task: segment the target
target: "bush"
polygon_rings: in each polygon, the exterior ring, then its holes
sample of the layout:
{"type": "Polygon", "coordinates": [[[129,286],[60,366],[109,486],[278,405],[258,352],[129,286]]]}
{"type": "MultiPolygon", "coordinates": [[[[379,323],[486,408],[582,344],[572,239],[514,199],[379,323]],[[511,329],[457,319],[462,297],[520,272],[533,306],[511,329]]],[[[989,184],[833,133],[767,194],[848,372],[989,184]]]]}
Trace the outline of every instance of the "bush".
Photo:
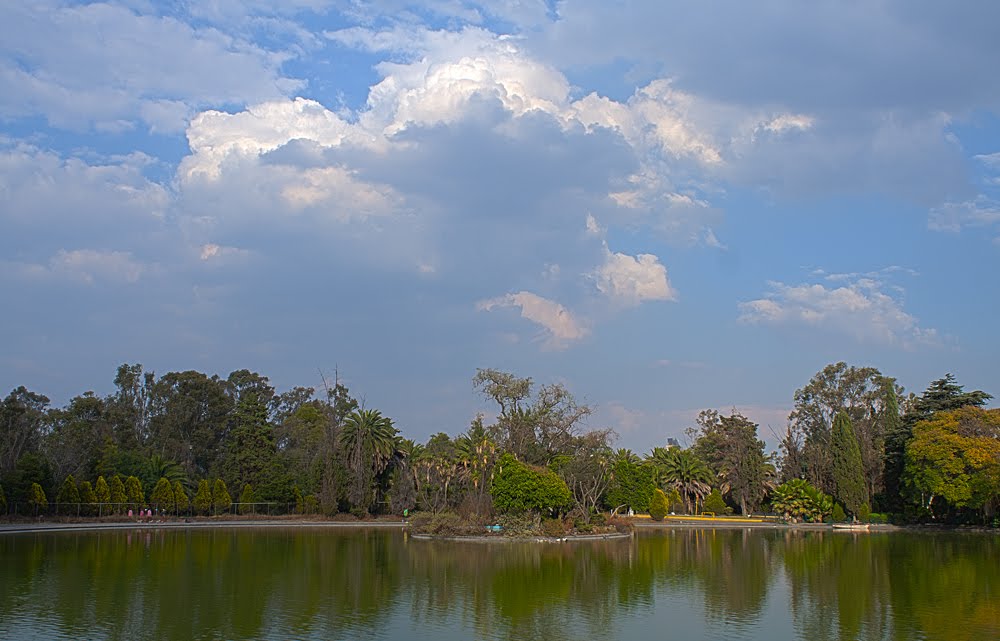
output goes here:
{"type": "Polygon", "coordinates": [[[869,515],[868,522],[875,524],[885,524],[889,522],[888,515],[884,513],[876,513],[874,512],[869,515]]]}
{"type": "Polygon", "coordinates": [[[549,513],[558,511],[568,506],[572,499],[568,486],[556,473],[548,469],[531,467],[519,461],[511,454],[505,453],[496,465],[496,471],[493,481],[492,492],[495,509],[501,513],[515,513],[534,512],[549,513]]]}
{"type": "Polygon", "coordinates": [[[304,505],[303,496],[298,486],[296,484],[293,488],[293,495],[295,503],[295,513],[300,514],[304,514],[304,505]]]}
{"type": "Polygon", "coordinates": [[[613,509],[623,505],[637,512],[648,512],[655,487],[654,470],[650,465],[622,460],[616,463],[613,468],[613,480],[608,489],[606,496],[607,504],[613,509]]]}
{"type": "Polygon", "coordinates": [[[196,512],[200,514],[205,515],[209,513],[212,507],[212,497],[208,479],[202,479],[199,483],[197,491],[193,501],[193,505],[196,512]]]}
{"type": "Polygon", "coordinates": [[[668,500],[665,493],[660,488],[655,488],[650,504],[649,513],[653,521],[662,521],[666,515],[668,510],[668,500]]]}
{"type": "Polygon", "coordinates": [[[308,514],[315,514],[319,513],[319,500],[317,496],[313,494],[314,495],[307,495],[303,501],[303,513],[308,514]]]}
{"type": "Polygon", "coordinates": [[[527,513],[522,513],[518,514],[504,514],[499,516],[496,523],[501,526],[501,530],[505,536],[518,536],[537,535],[540,530],[540,519],[537,514],[527,513]]]}
{"type": "Polygon", "coordinates": [[[228,512],[232,504],[232,500],[225,483],[222,479],[216,479],[212,492],[212,505],[217,515],[220,512],[228,512]]]}
{"type": "Polygon", "coordinates": [[[7,502],[2,485],[0,485],[0,513],[6,514],[8,505],[7,506],[7,502]]]}
{"type": "Polygon", "coordinates": [[[133,504],[137,507],[141,507],[144,503],[144,495],[141,481],[135,476],[129,476],[126,480],[124,485],[126,500],[129,504],[133,504]]]}
{"type": "Polygon", "coordinates": [[[858,520],[863,523],[868,522],[871,514],[871,509],[868,503],[862,503],[858,511],[857,516],[858,520]]]}
{"type": "Polygon", "coordinates": [[[170,512],[174,510],[174,496],[173,489],[168,479],[161,477],[157,482],[153,490],[150,495],[150,504],[158,510],[170,512]]]}
{"type": "Polygon", "coordinates": [[[97,503],[95,491],[89,481],[84,481],[79,484],[80,501],[84,504],[83,510],[85,514],[93,514],[94,510],[94,504],[97,503]]]}
{"type": "Polygon", "coordinates": [[[831,517],[831,521],[839,523],[847,520],[847,516],[844,510],[841,505],[838,503],[834,506],[831,517]]]}
{"type": "Polygon", "coordinates": [[[613,526],[617,533],[630,533],[634,532],[634,524],[626,519],[618,517],[608,519],[607,525],[613,526]]]}
{"type": "Polygon", "coordinates": [[[124,485],[119,475],[115,475],[112,479],[110,486],[110,492],[109,496],[111,504],[115,504],[115,511],[121,510],[122,506],[126,501],[126,494],[124,485]]]}
{"type": "Polygon", "coordinates": [[[99,476],[95,485],[95,502],[102,505],[110,502],[111,498],[109,486],[103,476],[99,476]]]}
{"type": "Polygon", "coordinates": [[[254,491],[251,485],[247,482],[244,486],[239,498],[239,504],[240,502],[239,510],[241,514],[247,514],[254,510],[251,504],[255,502],[255,498],[254,491]]]}
{"type": "Polygon", "coordinates": [[[559,519],[544,519],[541,523],[541,531],[544,536],[554,538],[559,538],[565,536],[567,533],[567,528],[563,520],[559,519]]]}
{"type": "Polygon", "coordinates": [[[48,501],[45,493],[41,485],[36,482],[31,485],[29,493],[29,504],[35,508],[36,515],[40,509],[44,509],[48,507],[48,501]]]}
{"type": "Polygon", "coordinates": [[[68,475],[57,494],[56,499],[56,503],[67,503],[76,504],[80,503],[80,496],[78,487],[73,476],[68,475]]]}
{"type": "Polygon", "coordinates": [[[174,481],[172,488],[172,492],[174,497],[174,502],[175,508],[178,513],[185,513],[188,511],[190,504],[188,496],[180,481],[174,481]]]}
{"type": "Polygon", "coordinates": [[[703,505],[703,511],[712,512],[717,515],[727,515],[733,512],[732,508],[727,505],[718,489],[713,489],[711,493],[705,498],[703,505]]]}

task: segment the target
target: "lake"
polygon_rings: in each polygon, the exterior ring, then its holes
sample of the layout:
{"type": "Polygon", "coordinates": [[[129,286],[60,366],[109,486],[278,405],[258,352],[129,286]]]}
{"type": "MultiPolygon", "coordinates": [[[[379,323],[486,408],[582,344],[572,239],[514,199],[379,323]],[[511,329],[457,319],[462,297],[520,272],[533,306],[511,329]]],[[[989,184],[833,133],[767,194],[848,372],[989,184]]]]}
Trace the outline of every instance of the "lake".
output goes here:
{"type": "Polygon", "coordinates": [[[403,530],[379,528],[270,527],[264,528],[142,529],[0,535],[0,639],[424,639],[442,641],[465,639],[614,639],[923,640],[981,641],[1000,638],[1000,537],[990,534],[944,532],[845,533],[785,530],[641,529],[632,540],[561,543],[479,543],[412,540],[403,530]]]}

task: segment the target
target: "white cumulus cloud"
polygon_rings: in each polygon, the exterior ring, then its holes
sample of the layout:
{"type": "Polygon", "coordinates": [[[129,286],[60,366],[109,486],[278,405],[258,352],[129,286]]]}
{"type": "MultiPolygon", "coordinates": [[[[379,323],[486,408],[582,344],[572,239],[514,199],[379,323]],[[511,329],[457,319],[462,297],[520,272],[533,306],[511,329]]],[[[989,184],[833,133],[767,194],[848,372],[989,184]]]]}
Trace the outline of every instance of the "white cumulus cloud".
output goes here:
{"type": "Polygon", "coordinates": [[[513,307],[520,308],[522,317],[541,326],[546,334],[545,346],[556,349],[565,348],[568,343],[584,338],[588,333],[587,329],[562,305],[556,302],[526,291],[523,291],[479,302],[476,307],[480,311],[491,311],[497,308],[513,307]]]}
{"type": "Polygon", "coordinates": [[[593,274],[598,290],[607,296],[626,305],[634,306],[648,300],[676,300],[676,293],[668,278],[666,267],[660,263],[658,257],[652,254],[640,254],[633,256],[622,253],[613,253],[605,247],[605,261],[593,274]]]}

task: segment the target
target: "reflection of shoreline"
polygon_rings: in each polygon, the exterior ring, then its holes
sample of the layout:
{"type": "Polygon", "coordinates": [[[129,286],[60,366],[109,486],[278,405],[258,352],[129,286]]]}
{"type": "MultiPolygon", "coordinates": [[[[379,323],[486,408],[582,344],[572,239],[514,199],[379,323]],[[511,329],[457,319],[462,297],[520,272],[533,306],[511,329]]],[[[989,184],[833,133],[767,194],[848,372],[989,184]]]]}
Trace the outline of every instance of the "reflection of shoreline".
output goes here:
{"type": "Polygon", "coordinates": [[[526,542],[549,543],[568,543],[588,541],[621,540],[633,538],[633,533],[609,533],[607,534],[596,534],[559,537],[527,536],[442,536],[430,534],[411,534],[410,538],[417,540],[458,542],[493,543],[522,543],[526,542]]]}
{"type": "MultiPolygon", "coordinates": [[[[659,522],[633,522],[634,528],[655,530],[662,529],[714,529],[739,530],[746,529],[779,530],[832,531],[832,524],[822,523],[795,523],[797,524],[766,522],[713,521],[705,520],[693,521],[674,520],[659,522]]],[[[869,532],[891,531],[918,530],[921,528],[910,528],[886,524],[873,525],[869,527],[869,532]]]]}
{"type": "Polygon", "coordinates": [[[249,521],[203,521],[150,523],[138,522],[90,523],[40,523],[8,524],[0,525],[0,534],[63,532],[72,531],[123,530],[148,530],[215,529],[238,528],[284,528],[290,530],[320,528],[399,528],[408,527],[407,523],[400,521],[290,521],[247,520],[249,521]]]}

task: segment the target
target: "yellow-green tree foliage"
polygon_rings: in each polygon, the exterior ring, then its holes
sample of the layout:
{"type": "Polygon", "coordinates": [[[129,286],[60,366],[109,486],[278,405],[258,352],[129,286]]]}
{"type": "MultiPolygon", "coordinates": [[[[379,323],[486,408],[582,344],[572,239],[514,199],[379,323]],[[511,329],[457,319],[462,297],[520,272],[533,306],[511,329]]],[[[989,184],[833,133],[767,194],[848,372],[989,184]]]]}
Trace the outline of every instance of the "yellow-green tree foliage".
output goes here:
{"type": "Polygon", "coordinates": [[[212,496],[208,479],[202,479],[199,483],[197,491],[193,501],[193,505],[196,512],[200,514],[208,514],[212,507],[212,496]]]}
{"type": "Polygon", "coordinates": [[[652,519],[656,521],[662,521],[668,511],[668,500],[665,494],[660,488],[656,488],[650,502],[649,513],[652,519]]]}
{"type": "Polygon", "coordinates": [[[78,487],[74,478],[72,475],[68,475],[57,493],[56,500],[57,503],[68,503],[73,504],[80,503],[80,499],[81,499],[78,487]]]}
{"type": "Polygon", "coordinates": [[[95,501],[99,504],[106,504],[110,502],[111,498],[110,489],[104,477],[105,476],[99,476],[95,485],[95,501]]]}
{"type": "Polygon", "coordinates": [[[80,500],[84,505],[83,509],[85,514],[95,514],[96,494],[89,481],[82,481],[79,485],[80,500]]]}
{"type": "Polygon", "coordinates": [[[713,513],[717,515],[722,514],[730,514],[734,511],[726,503],[718,489],[713,489],[709,495],[705,499],[703,505],[704,511],[713,513]]]}
{"type": "Polygon", "coordinates": [[[985,410],[977,407],[969,406],[960,409],[937,413],[930,419],[916,423],[913,428],[913,436],[907,445],[905,459],[905,484],[912,494],[921,499],[924,507],[932,510],[935,499],[941,499],[958,508],[980,509],[996,503],[1000,496],[1000,409],[985,410]]]}
{"type": "Polygon", "coordinates": [[[255,503],[255,498],[254,491],[250,483],[244,485],[239,498],[240,507],[239,508],[240,513],[244,514],[249,513],[253,510],[253,506],[249,504],[255,503]]]}
{"type": "Polygon", "coordinates": [[[119,475],[114,475],[110,484],[110,502],[114,505],[114,509],[118,511],[122,510],[124,504],[127,498],[124,483],[119,475]]]}
{"type": "Polygon", "coordinates": [[[156,484],[150,495],[150,504],[157,509],[170,512],[174,511],[174,496],[173,489],[168,479],[161,477],[156,484]]]}
{"type": "Polygon", "coordinates": [[[183,514],[188,511],[190,504],[188,496],[183,486],[179,481],[174,481],[172,489],[175,507],[178,513],[183,514]]]}
{"type": "Polygon", "coordinates": [[[222,479],[216,479],[212,492],[212,504],[216,513],[223,513],[228,511],[232,504],[232,500],[225,483],[222,479]]]}
{"type": "Polygon", "coordinates": [[[304,511],[303,496],[297,484],[293,488],[293,494],[295,502],[295,512],[298,514],[302,514],[304,511]]]}
{"type": "Polygon", "coordinates": [[[125,489],[126,502],[138,506],[142,506],[144,503],[144,494],[141,482],[136,476],[129,476],[126,480],[124,485],[125,489]]]}
{"type": "Polygon", "coordinates": [[[2,485],[0,485],[0,513],[6,514],[8,506],[7,502],[2,485]]]}
{"type": "Polygon", "coordinates": [[[47,508],[48,502],[45,492],[41,485],[36,482],[31,485],[29,493],[29,504],[33,506],[36,512],[41,509],[47,508]]]}

